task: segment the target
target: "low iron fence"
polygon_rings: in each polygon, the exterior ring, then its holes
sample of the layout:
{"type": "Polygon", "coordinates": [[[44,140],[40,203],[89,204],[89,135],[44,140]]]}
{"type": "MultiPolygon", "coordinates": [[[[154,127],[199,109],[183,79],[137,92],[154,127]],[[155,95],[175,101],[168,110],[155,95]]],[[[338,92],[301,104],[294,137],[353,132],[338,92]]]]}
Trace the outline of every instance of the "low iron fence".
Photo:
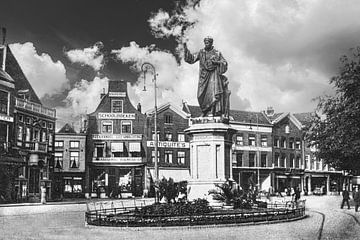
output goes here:
{"type": "Polygon", "coordinates": [[[113,208],[97,210],[87,211],[85,215],[86,223],[90,225],[105,226],[128,227],[154,227],[177,226],[211,225],[224,224],[232,224],[249,223],[264,222],[288,220],[298,218],[305,216],[305,201],[298,201],[300,202],[273,203],[267,204],[267,208],[259,208],[248,210],[243,209],[223,210],[218,210],[205,214],[180,215],[160,214],[141,214],[138,207],[129,207],[113,208]]]}

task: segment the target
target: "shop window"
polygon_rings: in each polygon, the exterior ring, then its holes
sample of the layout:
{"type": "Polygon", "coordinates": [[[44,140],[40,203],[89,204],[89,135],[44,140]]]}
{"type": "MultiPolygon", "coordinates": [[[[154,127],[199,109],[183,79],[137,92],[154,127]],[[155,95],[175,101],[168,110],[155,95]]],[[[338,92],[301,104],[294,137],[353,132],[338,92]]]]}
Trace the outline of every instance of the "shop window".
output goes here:
{"type": "Polygon", "coordinates": [[[177,161],[179,165],[185,165],[185,152],[183,151],[178,151],[177,154],[177,161]]]}
{"type": "Polygon", "coordinates": [[[172,115],[168,114],[165,114],[164,116],[165,120],[164,119],[165,124],[172,124],[173,123],[173,119],[172,115]]]}
{"type": "Polygon", "coordinates": [[[242,167],[243,165],[243,152],[236,152],[236,166],[238,167],[242,167]]]}
{"type": "Polygon", "coordinates": [[[67,193],[81,193],[82,191],[82,178],[80,177],[64,177],[64,192],[67,193]]]}
{"type": "Polygon", "coordinates": [[[167,163],[172,164],[173,162],[172,158],[173,156],[173,151],[171,151],[167,150],[166,152],[165,150],[165,163],[167,163]]]}
{"type": "Polygon", "coordinates": [[[248,139],[249,141],[249,146],[255,146],[256,145],[255,136],[256,135],[251,135],[253,134],[249,135],[248,139]]]}
{"type": "Polygon", "coordinates": [[[55,148],[63,148],[64,146],[64,141],[55,141],[55,148]]]}
{"type": "Polygon", "coordinates": [[[267,165],[267,154],[261,154],[260,165],[262,167],[266,167],[267,165]]]}
{"type": "Polygon", "coordinates": [[[123,111],[123,101],[121,100],[112,100],[111,103],[111,112],[116,113],[122,113],[123,111]]]}
{"type": "Polygon", "coordinates": [[[121,129],[122,133],[132,133],[132,122],[130,121],[122,121],[121,124],[121,129]]]}
{"type": "Polygon", "coordinates": [[[0,89],[0,113],[4,114],[8,114],[8,94],[9,96],[8,92],[2,91],[0,89]]]}
{"type": "Polygon", "coordinates": [[[165,135],[165,141],[172,141],[172,133],[170,132],[166,132],[165,135]]]}
{"type": "Polygon", "coordinates": [[[178,133],[178,142],[185,142],[185,134],[183,133],[178,133]]]}
{"type": "Polygon", "coordinates": [[[267,136],[266,135],[262,135],[261,138],[261,147],[267,147],[268,145],[267,140],[267,136]]]}
{"type": "Polygon", "coordinates": [[[70,148],[79,148],[80,142],[78,141],[70,141],[70,148]]]}
{"type": "Polygon", "coordinates": [[[113,131],[112,121],[102,121],[102,133],[112,133],[113,131]]]}
{"type": "Polygon", "coordinates": [[[70,168],[79,168],[79,152],[75,151],[71,151],[70,154],[70,168]]]}
{"type": "Polygon", "coordinates": [[[55,164],[55,168],[57,168],[62,169],[63,167],[63,152],[55,152],[55,160],[54,158],[55,164]]]}
{"type": "Polygon", "coordinates": [[[249,167],[255,167],[256,158],[256,154],[252,152],[250,153],[249,154],[249,167]]]}
{"type": "Polygon", "coordinates": [[[244,143],[243,138],[243,134],[240,134],[236,136],[236,145],[238,145],[242,146],[244,143]]]}

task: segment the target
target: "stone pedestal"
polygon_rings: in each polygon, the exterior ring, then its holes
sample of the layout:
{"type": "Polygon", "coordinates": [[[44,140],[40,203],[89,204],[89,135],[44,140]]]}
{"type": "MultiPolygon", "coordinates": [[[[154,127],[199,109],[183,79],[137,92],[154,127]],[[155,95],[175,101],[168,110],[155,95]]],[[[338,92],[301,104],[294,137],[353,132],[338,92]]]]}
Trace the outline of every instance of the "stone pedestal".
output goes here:
{"type": "Polygon", "coordinates": [[[208,195],[209,190],[216,188],[215,184],[223,183],[227,180],[232,180],[232,164],[231,160],[232,152],[232,137],[236,131],[220,117],[212,117],[210,118],[203,118],[191,119],[192,123],[190,127],[184,131],[190,136],[190,179],[188,182],[188,197],[189,201],[199,198],[207,199],[211,203],[213,203],[212,196],[208,195]]]}

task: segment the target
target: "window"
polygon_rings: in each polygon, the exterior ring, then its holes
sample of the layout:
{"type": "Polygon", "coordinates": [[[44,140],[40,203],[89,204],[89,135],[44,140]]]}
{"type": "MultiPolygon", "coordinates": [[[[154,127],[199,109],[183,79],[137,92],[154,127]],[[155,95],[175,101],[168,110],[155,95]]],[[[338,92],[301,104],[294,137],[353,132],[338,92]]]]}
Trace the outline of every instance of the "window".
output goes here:
{"type": "Polygon", "coordinates": [[[185,152],[183,151],[178,151],[177,154],[177,161],[179,165],[185,165],[185,152]]]}
{"type": "Polygon", "coordinates": [[[267,164],[267,154],[261,154],[260,165],[262,167],[266,167],[267,166],[266,162],[267,164]]]}
{"type": "Polygon", "coordinates": [[[79,168],[79,152],[75,151],[71,151],[73,152],[70,152],[70,168],[79,168]]]}
{"type": "Polygon", "coordinates": [[[267,147],[268,146],[267,141],[267,136],[266,135],[262,135],[261,138],[261,147],[267,147]]]}
{"type": "Polygon", "coordinates": [[[63,167],[63,152],[55,152],[55,168],[59,168],[62,169],[63,167]]]}
{"type": "Polygon", "coordinates": [[[105,144],[97,144],[95,145],[95,149],[94,156],[97,157],[104,157],[104,150],[105,144]]]}
{"type": "Polygon", "coordinates": [[[70,148],[79,148],[79,141],[70,141],[70,148]]]}
{"type": "Polygon", "coordinates": [[[116,113],[122,113],[123,111],[123,101],[121,100],[112,100],[111,103],[111,112],[116,113]]]}
{"type": "Polygon", "coordinates": [[[31,124],[31,118],[30,117],[26,117],[25,120],[26,125],[27,124],[31,124]]]}
{"type": "Polygon", "coordinates": [[[165,163],[173,164],[171,163],[173,163],[172,159],[173,153],[173,151],[165,151],[165,163]]]}
{"type": "MultiPolygon", "coordinates": [[[[156,162],[155,161],[155,151],[152,151],[151,160],[152,163],[156,162]]],[[[160,153],[158,150],[157,154],[158,160],[159,162],[160,157],[160,153]]]]}
{"type": "Polygon", "coordinates": [[[31,129],[28,127],[26,127],[26,135],[25,140],[26,142],[30,142],[31,136],[31,129]]]}
{"type": "Polygon", "coordinates": [[[40,141],[40,130],[36,129],[34,129],[33,136],[33,141],[40,141]]]}
{"type": "Polygon", "coordinates": [[[51,146],[53,145],[53,137],[52,133],[49,133],[48,136],[48,145],[51,146]]]}
{"type": "Polygon", "coordinates": [[[18,115],[18,120],[19,122],[23,122],[24,120],[24,119],[23,115],[18,115]]]}
{"type": "Polygon", "coordinates": [[[300,139],[296,139],[295,148],[297,149],[301,149],[301,143],[300,139]]]}
{"type": "Polygon", "coordinates": [[[8,94],[9,96],[8,92],[2,91],[0,91],[0,113],[7,114],[8,114],[8,94]]]}
{"type": "Polygon", "coordinates": [[[58,148],[63,148],[64,145],[64,141],[55,141],[55,147],[58,148]]]}
{"type": "Polygon", "coordinates": [[[278,137],[274,137],[274,147],[280,147],[280,141],[278,137]]]}
{"type": "Polygon", "coordinates": [[[294,166],[294,159],[295,161],[294,156],[293,154],[290,154],[290,163],[289,161],[290,166],[288,167],[293,168],[294,166]]]}
{"type": "Polygon", "coordinates": [[[282,155],[280,158],[279,168],[280,167],[285,167],[286,158],[285,155],[282,155]]]}
{"type": "Polygon", "coordinates": [[[48,123],[48,127],[49,129],[53,129],[53,124],[52,123],[48,123]]]}
{"type": "Polygon", "coordinates": [[[112,156],[115,157],[120,157],[124,156],[123,151],[124,153],[124,143],[122,142],[111,142],[111,148],[112,156]]]}
{"type": "Polygon", "coordinates": [[[248,137],[249,141],[249,146],[255,146],[256,145],[255,142],[255,135],[249,135],[249,139],[248,137]]]}
{"type": "Polygon", "coordinates": [[[122,121],[121,124],[121,129],[122,133],[132,133],[132,122],[130,121],[122,121]]]}
{"type": "Polygon", "coordinates": [[[256,154],[251,152],[250,154],[249,152],[249,167],[255,167],[256,154]]]}
{"type": "Polygon", "coordinates": [[[172,124],[173,122],[173,120],[172,115],[168,114],[165,114],[164,117],[165,119],[164,120],[165,124],[172,124]]]}
{"type": "Polygon", "coordinates": [[[166,132],[165,135],[165,141],[172,141],[172,133],[170,132],[166,132]]]}
{"type": "MultiPolygon", "coordinates": [[[[156,140],[156,136],[154,131],[152,131],[152,140],[156,141],[154,140],[156,140]]],[[[158,131],[157,134],[157,139],[159,140],[160,131],[158,131]]]]}
{"type": "Polygon", "coordinates": [[[285,133],[289,134],[290,132],[290,130],[289,125],[286,125],[285,128],[285,133]]]}
{"type": "Polygon", "coordinates": [[[275,153],[274,165],[275,167],[279,167],[280,161],[280,157],[279,153],[275,153]]]}
{"type": "Polygon", "coordinates": [[[42,131],[42,136],[41,141],[46,143],[47,141],[46,135],[47,137],[46,131],[42,131]]]}
{"type": "Polygon", "coordinates": [[[240,134],[236,136],[236,145],[238,145],[242,146],[244,142],[243,141],[243,134],[240,134]]]}
{"type": "Polygon", "coordinates": [[[18,140],[22,141],[23,133],[23,126],[18,126],[17,129],[17,140],[18,140]]]}
{"type": "Polygon", "coordinates": [[[289,148],[294,149],[295,149],[294,139],[292,138],[290,138],[289,141],[289,148]]]}
{"type": "Polygon", "coordinates": [[[310,155],[305,155],[305,167],[306,169],[310,169],[310,155]]]}
{"type": "Polygon", "coordinates": [[[44,121],[41,122],[41,127],[44,128],[46,128],[46,122],[44,121]]]}
{"type": "Polygon", "coordinates": [[[238,167],[242,167],[243,163],[242,164],[243,160],[243,153],[241,152],[236,152],[236,166],[238,167]]]}
{"type": "Polygon", "coordinates": [[[102,133],[112,133],[113,129],[112,131],[112,121],[103,121],[102,124],[102,133]]]}
{"type": "Polygon", "coordinates": [[[296,158],[295,164],[295,168],[300,168],[301,166],[301,158],[302,157],[298,156],[296,158]]]}
{"type": "Polygon", "coordinates": [[[281,147],[284,148],[286,148],[286,138],[282,137],[281,147]]]}
{"type": "Polygon", "coordinates": [[[178,142],[185,142],[185,134],[183,133],[178,133],[178,142]]]}

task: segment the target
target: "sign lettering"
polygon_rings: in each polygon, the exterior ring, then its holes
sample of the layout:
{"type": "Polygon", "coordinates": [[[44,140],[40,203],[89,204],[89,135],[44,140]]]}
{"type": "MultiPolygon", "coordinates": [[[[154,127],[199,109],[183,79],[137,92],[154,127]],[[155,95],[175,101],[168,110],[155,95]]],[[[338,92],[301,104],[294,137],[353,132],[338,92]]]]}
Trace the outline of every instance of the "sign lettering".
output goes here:
{"type": "MultiPolygon", "coordinates": [[[[189,148],[189,143],[187,142],[180,142],[162,141],[158,141],[158,147],[163,148],[189,148]]],[[[147,147],[155,147],[155,141],[147,141],[147,147]]]]}
{"type": "Polygon", "coordinates": [[[142,139],[142,135],[140,134],[94,134],[92,136],[94,141],[95,140],[140,140],[142,139]]]}
{"type": "Polygon", "coordinates": [[[98,113],[98,118],[101,119],[135,119],[135,113],[98,113]]]}

